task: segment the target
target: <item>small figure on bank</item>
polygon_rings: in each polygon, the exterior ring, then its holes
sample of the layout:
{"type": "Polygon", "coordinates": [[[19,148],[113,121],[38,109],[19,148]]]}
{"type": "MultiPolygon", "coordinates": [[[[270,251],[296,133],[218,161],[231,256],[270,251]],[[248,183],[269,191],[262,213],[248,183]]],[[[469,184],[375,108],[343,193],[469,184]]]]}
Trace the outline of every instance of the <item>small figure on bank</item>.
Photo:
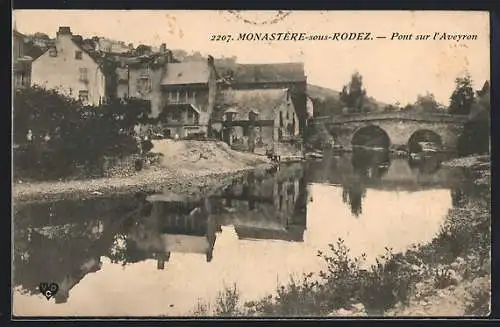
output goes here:
{"type": "Polygon", "coordinates": [[[30,128],[27,133],[27,141],[30,142],[33,140],[33,134],[30,128]]]}

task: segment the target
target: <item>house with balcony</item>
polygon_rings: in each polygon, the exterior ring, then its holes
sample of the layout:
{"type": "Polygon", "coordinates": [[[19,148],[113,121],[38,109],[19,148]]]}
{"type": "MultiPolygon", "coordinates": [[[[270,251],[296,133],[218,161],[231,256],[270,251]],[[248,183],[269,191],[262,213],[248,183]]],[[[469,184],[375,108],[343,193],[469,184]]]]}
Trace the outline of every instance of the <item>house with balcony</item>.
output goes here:
{"type": "Polygon", "coordinates": [[[219,88],[224,89],[242,90],[271,89],[288,89],[291,94],[292,101],[295,107],[297,116],[297,122],[301,136],[306,126],[308,114],[307,101],[307,77],[305,73],[304,64],[299,62],[260,64],[242,64],[226,59],[216,61],[216,68],[219,75],[224,81],[219,88]]]}
{"type": "Polygon", "coordinates": [[[60,27],[56,35],[56,39],[54,45],[45,50],[45,52],[33,61],[32,65],[31,84],[50,89],[56,89],[61,93],[90,105],[98,105],[104,102],[107,98],[106,89],[106,85],[109,81],[109,76],[103,64],[103,57],[100,52],[94,51],[91,47],[83,45],[81,36],[74,35],[69,27],[60,27]]]}
{"type": "Polygon", "coordinates": [[[32,58],[26,55],[25,50],[25,37],[26,36],[14,29],[13,32],[13,50],[12,54],[13,66],[13,88],[19,88],[29,86],[31,81],[31,70],[32,58]]]}
{"type": "Polygon", "coordinates": [[[287,89],[226,89],[219,92],[216,108],[212,115],[212,122],[221,124],[221,138],[230,145],[252,152],[264,149],[274,148],[280,143],[284,143],[299,135],[299,120],[292,97],[292,92],[287,89]]]}
{"type": "Polygon", "coordinates": [[[184,138],[192,134],[200,134],[207,135],[209,131],[209,121],[211,113],[213,112],[217,87],[217,73],[214,66],[213,58],[210,55],[206,61],[201,61],[170,63],[161,82],[162,93],[164,105],[159,118],[160,123],[163,127],[166,136],[184,138]]]}

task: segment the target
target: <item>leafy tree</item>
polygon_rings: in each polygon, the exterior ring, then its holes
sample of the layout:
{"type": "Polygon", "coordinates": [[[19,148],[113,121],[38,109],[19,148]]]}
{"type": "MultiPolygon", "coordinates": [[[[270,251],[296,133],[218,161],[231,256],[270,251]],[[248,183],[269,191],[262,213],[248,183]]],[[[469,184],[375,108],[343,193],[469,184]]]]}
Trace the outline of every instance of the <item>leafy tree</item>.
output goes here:
{"type": "Polygon", "coordinates": [[[440,107],[439,103],[435,100],[435,98],[434,94],[428,92],[424,95],[418,95],[415,104],[414,108],[415,110],[427,113],[434,113],[438,112],[440,107]]]}
{"type": "Polygon", "coordinates": [[[351,81],[346,85],[345,84],[340,95],[340,99],[348,109],[349,113],[360,113],[369,108],[364,106],[366,99],[366,91],[363,87],[362,77],[359,72],[355,72],[351,77],[351,81]]]}
{"type": "Polygon", "coordinates": [[[90,106],[84,106],[76,100],[59,94],[54,90],[48,90],[36,87],[17,90],[14,99],[14,142],[23,146],[14,154],[15,166],[33,177],[42,178],[64,177],[71,173],[72,169],[81,164],[88,170],[94,170],[100,166],[101,162],[105,156],[122,156],[138,152],[137,145],[132,133],[134,124],[147,120],[150,108],[143,101],[131,99],[124,103],[113,101],[98,107],[90,106]],[[32,135],[32,141],[27,140],[28,130],[32,135]]]}
{"type": "Polygon", "coordinates": [[[463,132],[459,139],[459,154],[462,155],[479,154],[490,153],[491,149],[491,145],[490,122],[491,118],[490,89],[489,81],[486,81],[481,89],[476,92],[477,96],[471,106],[470,115],[470,120],[465,124],[463,132]]]}
{"type": "Polygon", "coordinates": [[[475,94],[472,85],[472,81],[469,75],[463,77],[458,77],[455,81],[456,87],[451,96],[450,99],[449,114],[457,114],[468,115],[474,102],[475,94]]]}
{"type": "Polygon", "coordinates": [[[326,116],[342,114],[343,104],[339,99],[331,96],[328,96],[324,98],[313,98],[314,116],[326,116]]]}

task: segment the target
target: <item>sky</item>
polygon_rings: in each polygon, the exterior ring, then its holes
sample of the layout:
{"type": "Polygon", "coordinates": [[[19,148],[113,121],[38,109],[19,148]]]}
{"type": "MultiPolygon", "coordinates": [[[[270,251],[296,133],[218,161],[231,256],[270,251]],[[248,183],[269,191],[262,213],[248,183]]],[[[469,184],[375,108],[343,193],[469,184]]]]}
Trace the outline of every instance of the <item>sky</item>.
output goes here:
{"type": "Polygon", "coordinates": [[[212,11],[106,10],[15,10],[13,14],[14,24],[19,32],[27,34],[42,32],[54,38],[59,26],[70,26],[74,34],[90,37],[96,35],[132,43],[136,46],[141,43],[156,46],[166,42],[168,48],[199,52],[217,57],[237,57],[240,63],[304,62],[308,83],[338,90],[349,81],[353,72],[357,71],[362,75],[367,94],[382,102],[406,104],[414,102],[418,94],[433,93],[440,103],[447,105],[454,86],[455,78],[467,73],[471,76],[475,88],[479,89],[485,81],[490,79],[490,57],[489,12],[457,11],[292,11],[280,19],[274,19],[277,12],[245,12],[237,14],[226,11],[212,11]],[[212,35],[232,35],[235,40],[240,33],[259,33],[263,32],[274,33],[284,32],[329,35],[336,33],[370,32],[374,40],[346,41],[320,40],[292,41],[237,41],[225,42],[209,41],[212,35]],[[417,34],[433,34],[437,33],[478,35],[476,40],[415,40],[417,34]],[[394,33],[413,34],[413,40],[389,40],[394,33]],[[378,40],[376,36],[387,36],[378,40]]]}

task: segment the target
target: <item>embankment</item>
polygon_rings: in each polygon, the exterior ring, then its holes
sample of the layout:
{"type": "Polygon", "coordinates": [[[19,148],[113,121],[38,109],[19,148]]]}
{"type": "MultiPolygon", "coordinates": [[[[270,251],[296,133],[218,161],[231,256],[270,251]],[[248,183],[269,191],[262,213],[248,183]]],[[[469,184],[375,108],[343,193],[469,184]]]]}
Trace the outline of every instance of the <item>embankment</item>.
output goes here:
{"type": "Polygon", "coordinates": [[[264,168],[269,165],[267,158],[247,153],[241,153],[230,149],[224,142],[181,141],[162,140],[155,141],[152,151],[163,155],[161,163],[139,172],[132,176],[92,179],[87,180],[28,183],[18,183],[13,186],[13,201],[23,203],[52,201],[72,198],[76,199],[106,196],[118,196],[125,193],[138,192],[154,193],[167,189],[172,192],[192,194],[197,192],[202,193],[208,193],[230,181],[237,176],[262,166],[264,168]]]}

